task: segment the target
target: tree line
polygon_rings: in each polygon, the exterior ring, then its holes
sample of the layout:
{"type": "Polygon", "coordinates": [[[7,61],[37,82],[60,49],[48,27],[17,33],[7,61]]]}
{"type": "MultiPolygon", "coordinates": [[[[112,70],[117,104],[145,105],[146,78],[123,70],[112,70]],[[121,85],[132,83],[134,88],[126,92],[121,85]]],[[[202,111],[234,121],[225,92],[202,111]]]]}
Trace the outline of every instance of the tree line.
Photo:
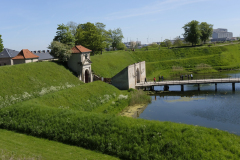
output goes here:
{"type": "Polygon", "coordinates": [[[113,50],[117,49],[120,50],[125,48],[125,46],[122,42],[123,36],[121,29],[119,28],[113,30],[111,29],[107,30],[105,29],[106,25],[102,23],[98,22],[94,24],[89,22],[82,24],[78,24],[74,22],[70,22],[65,25],[66,24],[60,24],[58,25],[56,35],[51,43],[48,48],[51,49],[51,54],[56,57],[63,61],[67,61],[69,58],[71,54],[71,48],[76,45],[81,45],[91,50],[93,55],[96,54],[102,53],[102,51],[106,48],[110,48],[111,46],[113,50]]]}
{"type": "MultiPolygon", "coordinates": [[[[187,42],[191,43],[192,45],[193,46],[201,42],[206,43],[212,35],[213,33],[213,25],[211,24],[206,23],[208,22],[203,22],[201,23],[195,20],[191,20],[193,21],[189,22],[182,27],[184,29],[183,38],[184,36],[184,41],[187,42]]],[[[172,45],[177,46],[182,46],[183,42],[180,37],[177,36],[174,40],[173,45],[171,41],[172,40],[166,39],[162,42],[159,44],[163,47],[168,47],[168,48],[172,46],[172,45]]]]}

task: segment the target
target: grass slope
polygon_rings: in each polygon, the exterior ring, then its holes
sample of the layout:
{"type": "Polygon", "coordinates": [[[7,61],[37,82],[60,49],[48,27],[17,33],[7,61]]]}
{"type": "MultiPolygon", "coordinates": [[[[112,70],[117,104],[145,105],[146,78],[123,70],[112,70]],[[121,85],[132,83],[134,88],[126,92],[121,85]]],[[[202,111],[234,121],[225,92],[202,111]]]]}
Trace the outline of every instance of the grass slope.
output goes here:
{"type": "Polygon", "coordinates": [[[22,104],[31,106],[37,104],[37,105],[53,107],[61,109],[67,109],[81,111],[107,113],[113,113],[117,114],[118,113],[124,108],[129,105],[128,104],[128,99],[130,98],[122,99],[118,98],[121,97],[128,97],[128,92],[119,90],[113,86],[108,84],[101,81],[96,81],[94,82],[70,88],[56,92],[47,94],[43,96],[26,101],[16,104],[18,105],[22,105],[22,104]]]}
{"type": "Polygon", "coordinates": [[[214,129],[197,126],[166,122],[152,121],[140,119],[134,119],[126,117],[87,112],[77,111],[40,106],[35,104],[36,105],[18,105],[4,108],[0,110],[0,127],[5,129],[14,130],[35,136],[79,146],[93,150],[97,150],[103,153],[116,156],[122,159],[206,159],[240,159],[240,137],[236,135],[227,132],[214,129]]]}
{"type": "Polygon", "coordinates": [[[48,93],[53,92],[64,89],[73,87],[77,85],[84,84],[76,78],[71,72],[61,65],[54,62],[40,62],[38,63],[34,63],[22,64],[10,66],[4,66],[0,67],[1,82],[0,85],[1,90],[0,95],[0,108],[28,99],[41,96],[48,93]]]}
{"type": "Polygon", "coordinates": [[[103,55],[99,55],[91,56],[92,64],[92,70],[98,75],[102,76],[106,78],[110,78],[112,77],[126,67],[131,64],[135,63],[136,61],[135,59],[130,56],[131,52],[121,51],[112,51],[108,52],[103,52],[103,55]]]}
{"type": "Polygon", "coordinates": [[[0,87],[1,89],[0,96],[4,97],[5,95],[23,94],[23,91],[26,92],[30,93],[34,91],[41,91],[41,89],[45,87],[46,88],[53,86],[65,85],[67,83],[76,85],[81,83],[71,72],[61,65],[56,64],[58,63],[50,62],[40,62],[38,63],[34,63],[22,64],[10,66],[1,66],[0,69],[1,80],[0,87]]]}
{"type": "Polygon", "coordinates": [[[113,157],[92,151],[84,149],[80,147],[72,146],[53,141],[45,140],[47,139],[42,139],[22,134],[4,130],[0,128],[0,159],[35,159],[41,160],[42,159],[56,160],[65,159],[93,160],[97,159],[102,160],[114,160],[119,159],[114,157],[113,157]]]}
{"type": "Polygon", "coordinates": [[[108,52],[104,52],[103,55],[91,56],[93,63],[92,67],[96,74],[100,75],[104,77],[112,77],[129,65],[141,61],[146,61],[147,77],[152,79],[155,76],[163,75],[165,77],[169,78],[173,66],[179,66],[183,68],[183,72],[187,73],[192,72],[197,73],[202,71],[196,70],[196,66],[200,64],[207,64],[213,67],[213,70],[210,72],[217,72],[214,69],[223,69],[240,68],[240,44],[233,44],[228,46],[196,47],[167,49],[143,51],[144,50],[138,50],[134,52],[124,51],[108,52]]]}

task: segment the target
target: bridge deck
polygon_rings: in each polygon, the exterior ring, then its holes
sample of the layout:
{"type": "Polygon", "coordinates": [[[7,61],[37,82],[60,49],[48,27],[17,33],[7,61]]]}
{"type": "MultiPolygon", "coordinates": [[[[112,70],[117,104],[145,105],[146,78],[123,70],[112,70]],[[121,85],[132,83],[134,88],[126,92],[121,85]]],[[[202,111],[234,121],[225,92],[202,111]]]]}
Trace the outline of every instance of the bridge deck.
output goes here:
{"type": "Polygon", "coordinates": [[[240,83],[240,79],[238,78],[224,78],[220,79],[205,79],[189,80],[172,80],[168,81],[152,82],[146,82],[148,83],[141,82],[136,84],[135,86],[138,87],[143,87],[156,86],[173,85],[179,85],[196,84],[200,84],[217,83],[240,83]]]}

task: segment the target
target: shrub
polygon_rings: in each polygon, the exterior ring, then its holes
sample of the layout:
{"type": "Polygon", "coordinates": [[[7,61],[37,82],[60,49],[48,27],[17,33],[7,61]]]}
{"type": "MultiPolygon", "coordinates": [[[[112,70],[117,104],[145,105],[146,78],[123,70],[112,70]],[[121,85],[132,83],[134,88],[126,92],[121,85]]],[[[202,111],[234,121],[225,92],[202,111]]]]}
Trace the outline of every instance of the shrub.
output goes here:
{"type": "Polygon", "coordinates": [[[143,90],[136,90],[132,92],[131,91],[130,99],[130,103],[131,107],[132,105],[141,104],[146,104],[151,102],[151,97],[146,94],[143,90]]]}

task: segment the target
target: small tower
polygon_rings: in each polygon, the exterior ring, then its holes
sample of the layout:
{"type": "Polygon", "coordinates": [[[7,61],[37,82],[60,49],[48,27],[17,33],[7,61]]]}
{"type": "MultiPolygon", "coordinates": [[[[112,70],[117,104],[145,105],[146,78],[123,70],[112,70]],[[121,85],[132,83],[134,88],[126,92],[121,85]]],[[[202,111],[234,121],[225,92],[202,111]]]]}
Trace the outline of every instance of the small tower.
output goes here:
{"type": "Polygon", "coordinates": [[[82,82],[87,83],[92,82],[93,78],[91,69],[91,65],[92,63],[90,59],[90,54],[92,51],[80,45],[77,45],[72,48],[72,54],[69,60],[68,61],[68,65],[70,69],[77,73],[79,80],[84,81],[82,82]]]}

